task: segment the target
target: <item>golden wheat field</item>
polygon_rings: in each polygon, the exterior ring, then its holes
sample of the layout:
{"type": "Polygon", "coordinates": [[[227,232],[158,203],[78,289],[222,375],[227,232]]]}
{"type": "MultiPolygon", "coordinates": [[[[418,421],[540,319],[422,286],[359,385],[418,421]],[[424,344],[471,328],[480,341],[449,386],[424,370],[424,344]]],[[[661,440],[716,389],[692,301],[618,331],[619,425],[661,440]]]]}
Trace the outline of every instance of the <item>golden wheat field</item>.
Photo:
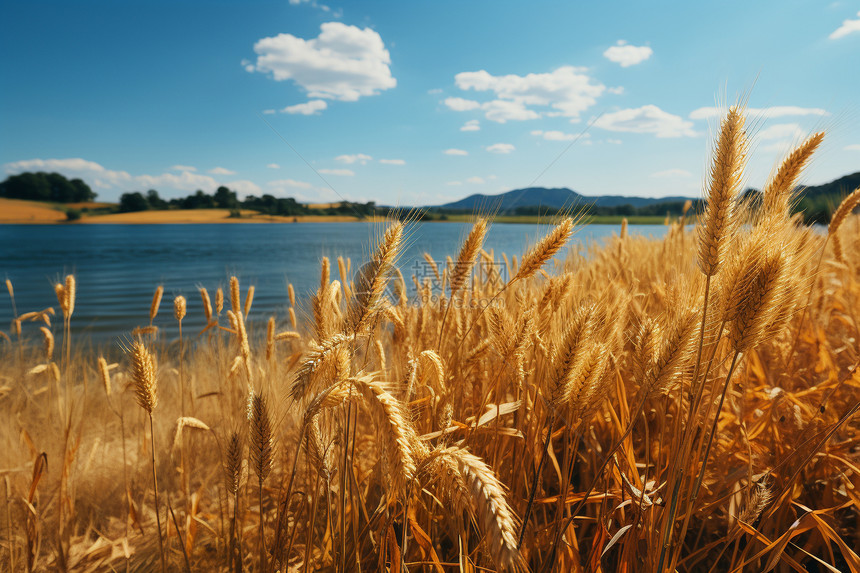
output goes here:
{"type": "Polygon", "coordinates": [[[507,258],[482,248],[491,219],[477,217],[461,248],[423,284],[401,274],[396,263],[408,227],[396,220],[382,226],[370,263],[350,282],[345,261],[324,259],[305,322],[291,287],[289,321],[246,324],[254,293],[232,278],[226,291],[199,289],[209,327],[202,333],[182,331],[186,299],[163,300],[160,288],[135,333],[117,333],[127,352],[117,364],[87,353],[73,336],[75,277],[56,285],[57,309],[21,309],[10,330],[0,335],[0,490],[0,563],[9,571],[538,571],[860,571],[860,352],[860,217],[850,214],[860,202],[860,189],[844,199],[826,233],[804,227],[789,215],[796,182],[824,134],[813,134],[774,169],[759,206],[740,202],[741,185],[748,148],[742,113],[733,107],[721,122],[705,194],[707,206],[694,227],[681,217],[661,241],[628,235],[625,224],[609,242],[586,249],[568,247],[577,221],[565,217],[528,252],[507,258]],[[166,340],[156,326],[179,321],[180,338],[166,340]]]}

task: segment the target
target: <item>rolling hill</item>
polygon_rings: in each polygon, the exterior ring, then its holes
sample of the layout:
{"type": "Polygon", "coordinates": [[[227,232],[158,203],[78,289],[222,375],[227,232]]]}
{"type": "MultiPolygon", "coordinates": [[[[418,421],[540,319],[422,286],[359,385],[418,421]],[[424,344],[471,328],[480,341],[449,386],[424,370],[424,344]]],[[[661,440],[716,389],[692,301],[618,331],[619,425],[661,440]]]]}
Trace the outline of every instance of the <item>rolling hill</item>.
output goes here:
{"type": "Polygon", "coordinates": [[[670,202],[681,202],[693,198],[687,197],[672,197],[652,198],[619,196],[615,195],[593,196],[586,196],[567,188],[553,188],[532,187],[510,191],[497,195],[474,194],[460,200],[435,207],[437,209],[455,211],[473,211],[477,209],[496,211],[500,214],[512,211],[520,207],[545,207],[555,209],[567,207],[582,207],[592,205],[599,207],[614,207],[622,205],[630,205],[637,208],[644,206],[670,202]]]}

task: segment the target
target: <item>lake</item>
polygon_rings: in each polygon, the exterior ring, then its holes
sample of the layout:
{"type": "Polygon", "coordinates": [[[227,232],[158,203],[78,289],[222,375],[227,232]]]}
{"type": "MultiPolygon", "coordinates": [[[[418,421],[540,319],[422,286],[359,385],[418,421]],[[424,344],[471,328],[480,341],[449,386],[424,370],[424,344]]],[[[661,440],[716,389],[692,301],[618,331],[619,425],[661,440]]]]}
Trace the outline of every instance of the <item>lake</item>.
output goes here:
{"type": "MultiPolygon", "coordinates": [[[[137,326],[146,325],[153,292],[159,283],[164,286],[164,298],[155,324],[166,330],[167,336],[176,336],[172,299],[179,294],[188,299],[188,314],[183,324],[185,332],[196,333],[205,325],[198,286],[206,286],[212,298],[218,285],[227,289],[230,275],[239,277],[243,295],[248,286],[255,285],[255,298],[249,318],[250,322],[264,322],[274,313],[282,324],[286,320],[288,307],[287,284],[292,283],[296,292],[298,317],[308,316],[306,300],[319,284],[320,259],[327,255],[332,261],[332,278],[338,278],[336,262],[338,255],[351,258],[353,272],[368,259],[379,225],[368,223],[313,223],[305,224],[102,225],[0,225],[0,280],[10,279],[14,286],[18,314],[53,306],[56,312],[54,332],[60,333],[62,321],[52,285],[71,272],[77,277],[77,296],[71,325],[76,340],[89,339],[98,347],[111,344],[137,326]]],[[[456,255],[471,226],[465,223],[411,223],[399,265],[410,286],[409,276],[428,272],[422,254],[428,251],[437,262],[456,255]]],[[[488,234],[484,248],[518,256],[551,228],[543,225],[493,224],[488,234]]],[[[578,228],[571,244],[602,240],[619,231],[618,225],[590,225],[578,228]]],[[[13,312],[5,287],[0,295],[0,328],[8,333],[13,312]]],[[[660,225],[629,225],[630,234],[663,236],[667,228],[660,225]]],[[[25,323],[25,335],[38,336],[38,323],[25,323]]]]}

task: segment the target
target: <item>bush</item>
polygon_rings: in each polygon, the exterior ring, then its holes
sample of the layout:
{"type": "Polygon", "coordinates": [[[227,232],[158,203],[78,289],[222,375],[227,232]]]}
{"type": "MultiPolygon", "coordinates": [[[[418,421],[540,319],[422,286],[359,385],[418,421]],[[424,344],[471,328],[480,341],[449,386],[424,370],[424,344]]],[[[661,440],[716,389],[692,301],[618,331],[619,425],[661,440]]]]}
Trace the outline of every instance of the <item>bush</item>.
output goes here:
{"type": "Polygon", "coordinates": [[[80,220],[82,216],[82,212],[78,209],[71,208],[66,210],[66,221],[76,221],[80,220]]]}

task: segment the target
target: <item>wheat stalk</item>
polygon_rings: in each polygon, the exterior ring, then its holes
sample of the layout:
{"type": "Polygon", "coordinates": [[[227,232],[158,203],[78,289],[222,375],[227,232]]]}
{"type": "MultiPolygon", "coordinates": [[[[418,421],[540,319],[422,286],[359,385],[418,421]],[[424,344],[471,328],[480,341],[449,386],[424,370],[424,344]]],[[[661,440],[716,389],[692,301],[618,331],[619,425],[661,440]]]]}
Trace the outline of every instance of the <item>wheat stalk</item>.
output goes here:
{"type": "Polygon", "coordinates": [[[839,228],[843,223],[847,217],[860,203],[860,186],[850,194],[844,198],[832,217],[828,229],[828,237],[832,238],[833,242],[833,250],[835,258],[844,264],[844,257],[840,239],[838,233],[839,228]]]}

